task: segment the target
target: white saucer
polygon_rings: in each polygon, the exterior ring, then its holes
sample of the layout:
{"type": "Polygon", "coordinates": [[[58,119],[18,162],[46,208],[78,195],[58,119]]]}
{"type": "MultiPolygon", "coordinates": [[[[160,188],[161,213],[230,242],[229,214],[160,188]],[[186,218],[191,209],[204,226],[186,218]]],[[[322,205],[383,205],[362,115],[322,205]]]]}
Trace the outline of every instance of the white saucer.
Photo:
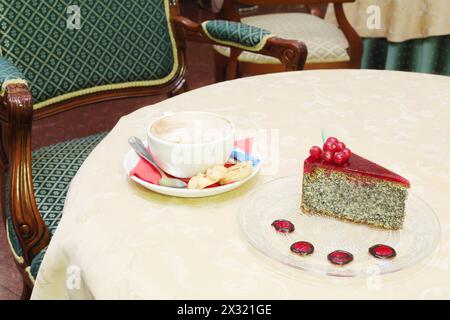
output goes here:
{"type": "MultiPolygon", "coordinates": [[[[195,198],[211,196],[221,194],[232,190],[237,188],[253,178],[259,171],[261,166],[261,161],[255,166],[253,172],[250,176],[243,180],[229,184],[221,186],[211,188],[199,189],[189,189],[185,188],[181,189],[161,186],[149,183],[134,176],[130,175],[130,173],[137,164],[139,160],[139,157],[131,148],[126,154],[124,158],[123,165],[126,173],[129,178],[135,182],[148,189],[161,194],[178,197],[191,198],[195,198]]],[[[254,154],[255,157],[260,158],[254,154]]]]}

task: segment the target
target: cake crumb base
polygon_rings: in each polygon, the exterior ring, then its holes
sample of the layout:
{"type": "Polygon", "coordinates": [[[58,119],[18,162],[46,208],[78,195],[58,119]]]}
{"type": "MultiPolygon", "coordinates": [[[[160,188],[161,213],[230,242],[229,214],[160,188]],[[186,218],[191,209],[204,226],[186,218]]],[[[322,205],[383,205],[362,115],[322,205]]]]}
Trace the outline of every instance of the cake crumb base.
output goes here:
{"type": "Polygon", "coordinates": [[[303,202],[301,204],[301,211],[305,214],[311,215],[328,217],[357,224],[361,225],[365,225],[372,228],[382,229],[392,231],[397,231],[402,230],[402,227],[395,228],[395,227],[388,228],[383,224],[378,224],[373,222],[365,221],[358,221],[344,217],[338,214],[331,212],[320,211],[311,209],[305,206],[303,202]]]}

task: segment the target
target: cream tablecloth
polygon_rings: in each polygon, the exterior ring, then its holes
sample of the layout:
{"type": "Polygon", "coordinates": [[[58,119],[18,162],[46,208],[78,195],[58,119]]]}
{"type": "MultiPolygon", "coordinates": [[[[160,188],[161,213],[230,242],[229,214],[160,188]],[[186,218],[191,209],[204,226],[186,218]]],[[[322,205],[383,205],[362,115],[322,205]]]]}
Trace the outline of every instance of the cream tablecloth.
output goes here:
{"type": "MultiPolygon", "coordinates": [[[[400,42],[411,39],[425,38],[432,36],[450,35],[450,0],[356,0],[356,3],[348,3],[344,5],[345,15],[361,37],[368,38],[376,38],[380,37],[385,38],[392,42],[400,42]],[[372,18],[379,14],[380,28],[374,28],[372,23],[367,24],[367,21],[374,22],[372,18]]],[[[335,21],[333,6],[329,6],[327,12],[326,19],[330,21],[335,21]]]]}
{"type": "Polygon", "coordinates": [[[336,70],[287,73],[247,78],[205,87],[139,110],[123,118],[88,158],[72,182],[61,222],[44,258],[33,293],[33,298],[181,298],[185,299],[210,298],[257,298],[293,299],[322,298],[450,298],[450,222],[449,205],[450,183],[450,77],[383,71],[336,70]],[[321,127],[341,138],[355,150],[411,179],[413,190],[430,204],[436,212],[442,225],[442,239],[438,249],[424,263],[399,272],[383,276],[373,283],[373,279],[348,279],[314,276],[287,267],[265,257],[250,246],[239,230],[237,219],[237,206],[255,186],[281,176],[301,174],[301,164],[311,145],[319,143],[321,127]],[[144,137],[145,125],[163,111],[208,110],[229,116],[241,130],[260,129],[275,133],[267,139],[271,148],[267,153],[265,170],[253,181],[239,189],[220,196],[201,199],[170,198],[150,192],[127,180],[122,167],[123,156],[128,151],[127,138],[132,135],[144,137]],[[82,283],[73,280],[78,273],[82,283]]]}

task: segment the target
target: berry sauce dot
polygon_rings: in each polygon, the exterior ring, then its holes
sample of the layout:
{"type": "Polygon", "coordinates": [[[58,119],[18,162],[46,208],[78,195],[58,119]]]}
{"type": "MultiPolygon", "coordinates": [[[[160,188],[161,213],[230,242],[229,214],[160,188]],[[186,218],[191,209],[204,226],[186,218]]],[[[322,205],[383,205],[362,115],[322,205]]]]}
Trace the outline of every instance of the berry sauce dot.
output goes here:
{"type": "Polygon", "coordinates": [[[396,251],[391,247],[387,245],[379,244],[378,244],[369,248],[369,253],[376,258],[383,259],[391,259],[395,257],[396,255],[396,251]]]}
{"type": "Polygon", "coordinates": [[[291,252],[298,255],[304,256],[312,254],[314,251],[314,247],[311,243],[304,241],[299,241],[294,243],[293,243],[290,248],[291,252]]]}
{"type": "Polygon", "coordinates": [[[285,220],[279,219],[281,220],[277,220],[273,221],[271,225],[272,225],[277,232],[282,233],[284,234],[293,232],[295,229],[295,227],[293,223],[287,220],[285,220]]]}
{"type": "Polygon", "coordinates": [[[353,260],[353,256],[351,253],[341,250],[337,250],[332,252],[327,257],[330,263],[337,265],[345,265],[349,263],[353,260]]]}

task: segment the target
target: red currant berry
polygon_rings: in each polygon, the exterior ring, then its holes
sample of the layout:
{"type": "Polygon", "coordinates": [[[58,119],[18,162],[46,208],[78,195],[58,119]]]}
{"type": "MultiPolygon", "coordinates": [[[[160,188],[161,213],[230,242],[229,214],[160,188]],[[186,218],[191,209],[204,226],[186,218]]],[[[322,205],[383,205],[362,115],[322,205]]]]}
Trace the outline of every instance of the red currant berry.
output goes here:
{"type": "Polygon", "coordinates": [[[333,153],[330,151],[325,151],[323,154],[323,156],[324,162],[329,163],[333,162],[333,153]]]}
{"type": "Polygon", "coordinates": [[[346,148],[341,152],[344,154],[345,160],[347,160],[351,157],[352,153],[350,149],[346,148]]]}
{"type": "Polygon", "coordinates": [[[333,137],[329,137],[329,139],[328,137],[325,143],[330,142],[335,144],[339,142],[337,138],[333,137]]]}
{"type": "Polygon", "coordinates": [[[309,153],[313,160],[320,160],[322,152],[322,151],[319,146],[314,146],[310,149],[309,153]]]}
{"type": "Polygon", "coordinates": [[[331,142],[326,142],[323,146],[323,150],[326,151],[331,151],[333,153],[337,151],[337,147],[335,143],[331,142]]]}
{"type": "Polygon", "coordinates": [[[344,152],[336,152],[333,157],[334,164],[335,163],[339,165],[341,165],[346,161],[345,156],[343,153],[344,152]]]}
{"type": "Polygon", "coordinates": [[[343,151],[346,147],[345,143],[341,142],[338,142],[336,143],[337,151],[343,151]]]}

